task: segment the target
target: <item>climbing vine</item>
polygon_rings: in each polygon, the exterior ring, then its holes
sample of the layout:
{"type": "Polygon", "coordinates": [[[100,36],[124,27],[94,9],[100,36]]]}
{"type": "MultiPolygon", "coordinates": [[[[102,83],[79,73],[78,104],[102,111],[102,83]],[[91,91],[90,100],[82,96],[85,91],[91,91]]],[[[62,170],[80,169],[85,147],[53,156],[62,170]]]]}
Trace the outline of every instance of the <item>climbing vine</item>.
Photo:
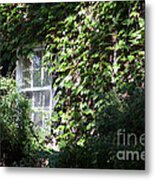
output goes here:
{"type": "MultiPolygon", "coordinates": [[[[42,43],[46,44],[46,52],[43,61],[44,65],[48,65],[48,73],[52,75],[52,80],[53,94],[56,102],[51,118],[52,124],[50,137],[47,137],[48,140],[55,139],[60,153],[54,161],[51,160],[51,166],[58,167],[116,168],[130,168],[144,169],[144,161],[133,162],[119,161],[116,157],[117,150],[124,147],[116,145],[117,138],[116,135],[118,129],[126,129],[126,132],[137,132],[139,137],[144,131],[144,100],[145,62],[145,49],[144,45],[145,29],[145,2],[136,0],[138,1],[127,1],[91,2],[67,3],[35,4],[24,4],[0,5],[0,34],[4,34],[0,38],[1,44],[0,48],[1,54],[0,66],[3,66],[2,73],[5,74],[8,69],[4,67],[4,63],[8,63],[11,70],[15,66],[16,52],[17,47],[21,47],[21,54],[27,54],[38,43],[42,43]]],[[[133,145],[128,149],[142,151],[145,147],[138,145],[133,145]]]]}

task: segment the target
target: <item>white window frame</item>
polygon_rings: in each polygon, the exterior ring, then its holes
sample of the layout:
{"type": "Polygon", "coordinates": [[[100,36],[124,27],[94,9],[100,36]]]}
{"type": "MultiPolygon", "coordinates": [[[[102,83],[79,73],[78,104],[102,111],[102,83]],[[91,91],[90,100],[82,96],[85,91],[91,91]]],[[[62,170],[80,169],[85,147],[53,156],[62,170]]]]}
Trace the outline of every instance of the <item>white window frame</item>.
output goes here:
{"type": "MultiPolygon", "coordinates": [[[[28,92],[32,93],[32,97],[31,99],[32,101],[31,108],[33,112],[32,111],[31,117],[32,121],[35,121],[34,117],[34,113],[44,112],[49,114],[49,117],[51,117],[52,113],[53,96],[52,87],[52,75],[49,76],[49,80],[50,82],[48,85],[44,86],[43,85],[45,69],[45,67],[41,66],[40,65],[41,76],[40,78],[41,86],[34,87],[34,77],[33,75],[35,71],[33,63],[33,60],[31,60],[32,62],[31,67],[27,69],[22,69],[23,63],[23,59],[22,57],[18,55],[18,51],[17,54],[17,58],[18,58],[16,66],[16,74],[17,90],[22,93],[26,94],[26,92],[28,92]],[[41,93],[45,91],[49,91],[49,106],[47,107],[43,106],[45,105],[45,101],[41,106],[42,107],[35,107],[34,104],[35,99],[34,98],[34,92],[39,92],[41,93]],[[30,87],[22,87],[23,77],[23,72],[30,72],[30,87]]],[[[42,54],[44,49],[45,50],[46,49],[42,47],[38,47],[34,49],[34,53],[38,51],[41,51],[42,54]]],[[[42,120],[42,124],[43,124],[41,128],[45,128],[45,116],[43,115],[44,116],[42,120]]],[[[43,54],[42,55],[43,57],[43,54]]],[[[42,102],[42,99],[41,100],[42,102]]]]}

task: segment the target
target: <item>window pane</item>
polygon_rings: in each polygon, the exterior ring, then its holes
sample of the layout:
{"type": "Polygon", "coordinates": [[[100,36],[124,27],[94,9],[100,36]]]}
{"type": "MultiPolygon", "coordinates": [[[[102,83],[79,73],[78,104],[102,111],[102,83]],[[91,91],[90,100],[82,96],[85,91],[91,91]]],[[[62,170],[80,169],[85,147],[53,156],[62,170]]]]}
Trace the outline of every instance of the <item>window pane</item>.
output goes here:
{"type": "Polygon", "coordinates": [[[22,88],[27,88],[31,87],[31,71],[24,71],[22,74],[22,88]]]}
{"type": "Polygon", "coordinates": [[[34,55],[33,60],[33,67],[35,68],[39,68],[41,65],[41,57],[40,57],[36,55],[34,55]]]}
{"type": "Polygon", "coordinates": [[[41,87],[41,69],[39,68],[40,69],[35,69],[33,72],[33,87],[41,87]]]}
{"type": "Polygon", "coordinates": [[[42,108],[46,107],[49,107],[50,105],[50,91],[48,90],[44,91],[40,91],[34,92],[34,107],[44,107],[42,108]]]}
{"type": "Polygon", "coordinates": [[[43,86],[47,86],[50,85],[50,81],[51,81],[49,74],[48,76],[48,72],[45,68],[43,72],[43,84],[42,82],[43,86]]]}
{"type": "Polygon", "coordinates": [[[26,96],[27,97],[30,99],[32,99],[32,92],[28,91],[24,93],[26,96]]]}
{"type": "Polygon", "coordinates": [[[48,91],[43,91],[43,106],[46,107],[50,106],[50,91],[46,90],[48,91]]]}
{"type": "Polygon", "coordinates": [[[34,107],[42,107],[43,103],[42,102],[42,92],[38,91],[37,92],[33,92],[34,96],[34,107]]]}
{"type": "Polygon", "coordinates": [[[42,117],[43,119],[42,114],[41,112],[34,112],[33,114],[34,124],[37,126],[42,127],[43,126],[43,122],[42,119],[43,121],[42,117]]]}

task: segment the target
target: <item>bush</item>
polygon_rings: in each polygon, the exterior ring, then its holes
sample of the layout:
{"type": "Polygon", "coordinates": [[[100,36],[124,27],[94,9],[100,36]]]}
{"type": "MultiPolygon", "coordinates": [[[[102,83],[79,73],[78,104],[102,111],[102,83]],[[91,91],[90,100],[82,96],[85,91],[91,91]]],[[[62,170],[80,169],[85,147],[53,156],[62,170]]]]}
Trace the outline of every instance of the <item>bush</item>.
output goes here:
{"type": "Polygon", "coordinates": [[[20,163],[21,159],[25,157],[30,158],[28,157],[31,153],[31,150],[35,148],[36,141],[35,136],[35,134],[33,130],[33,124],[30,118],[30,107],[29,100],[27,99],[22,95],[17,92],[16,93],[15,82],[13,79],[5,78],[1,78],[0,81],[0,117],[1,137],[0,141],[1,149],[1,164],[7,166],[11,166],[13,165],[18,166],[20,163]]]}

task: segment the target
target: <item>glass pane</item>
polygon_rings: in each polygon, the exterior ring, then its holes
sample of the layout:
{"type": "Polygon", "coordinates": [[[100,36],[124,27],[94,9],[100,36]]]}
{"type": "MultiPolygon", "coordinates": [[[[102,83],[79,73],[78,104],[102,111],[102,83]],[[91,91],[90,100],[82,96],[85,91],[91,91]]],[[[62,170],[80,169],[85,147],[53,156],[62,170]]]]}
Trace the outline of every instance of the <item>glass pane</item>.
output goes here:
{"type": "Polygon", "coordinates": [[[22,74],[22,88],[27,88],[31,87],[31,71],[24,71],[22,74]]]}
{"type": "Polygon", "coordinates": [[[50,118],[50,113],[48,111],[44,111],[38,112],[40,111],[36,111],[32,113],[34,114],[32,115],[34,123],[36,126],[42,127],[45,126],[44,127],[48,126],[48,125],[50,118]],[[44,121],[44,124],[43,123],[44,121]]]}
{"type": "Polygon", "coordinates": [[[42,127],[43,125],[43,121],[42,120],[43,116],[42,118],[42,113],[40,112],[34,112],[33,114],[34,124],[37,126],[42,127]]]}
{"type": "Polygon", "coordinates": [[[46,90],[48,91],[43,91],[43,106],[46,107],[50,106],[50,91],[46,90]]]}
{"type": "Polygon", "coordinates": [[[24,93],[26,96],[27,97],[30,99],[32,99],[32,92],[28,91],[24,93]]]}
{"type": "Polygon", "coordinates": [[[33,58],[33,67],[35,68],[39,68],[41,65],[41,57],[40,57],[36,55],[34,55],[33,58]]]}
{"type": "Polygon", "coordinates": [[[44,115],[44,120],[46,121],[50,120],[50,113],[49,112],[45,112],[44,115]]]}
{"type": "Polygon", "coordinates": [[[47,91],[40,91],[34,92],[34,107],[44,107],[42,108],[46,107],[49,107],[50,105],[50,91],[46,90],[47,91]]]}
{"type": "Polygon", "coordinates": [[[48,76],[48,72],[45,68],[43,71],[43,84],[42,82],[43,86],[47,86],[50,85],[50,81],[51,81],[49,74],[48,76]]]}
{"type": "Polygon", "coordinates": [[[42,96],[42,92],[38,91],[36,92],[34,92],[34,107],[42,107],[43,104],[42,99],[43,99],[42,96]]]}
{"type": "Polygon", "coordinates": [[[33,72],[33,87],[41,87],[41,69],[39,68],[40,69],[35,69],[33,72]]]}

